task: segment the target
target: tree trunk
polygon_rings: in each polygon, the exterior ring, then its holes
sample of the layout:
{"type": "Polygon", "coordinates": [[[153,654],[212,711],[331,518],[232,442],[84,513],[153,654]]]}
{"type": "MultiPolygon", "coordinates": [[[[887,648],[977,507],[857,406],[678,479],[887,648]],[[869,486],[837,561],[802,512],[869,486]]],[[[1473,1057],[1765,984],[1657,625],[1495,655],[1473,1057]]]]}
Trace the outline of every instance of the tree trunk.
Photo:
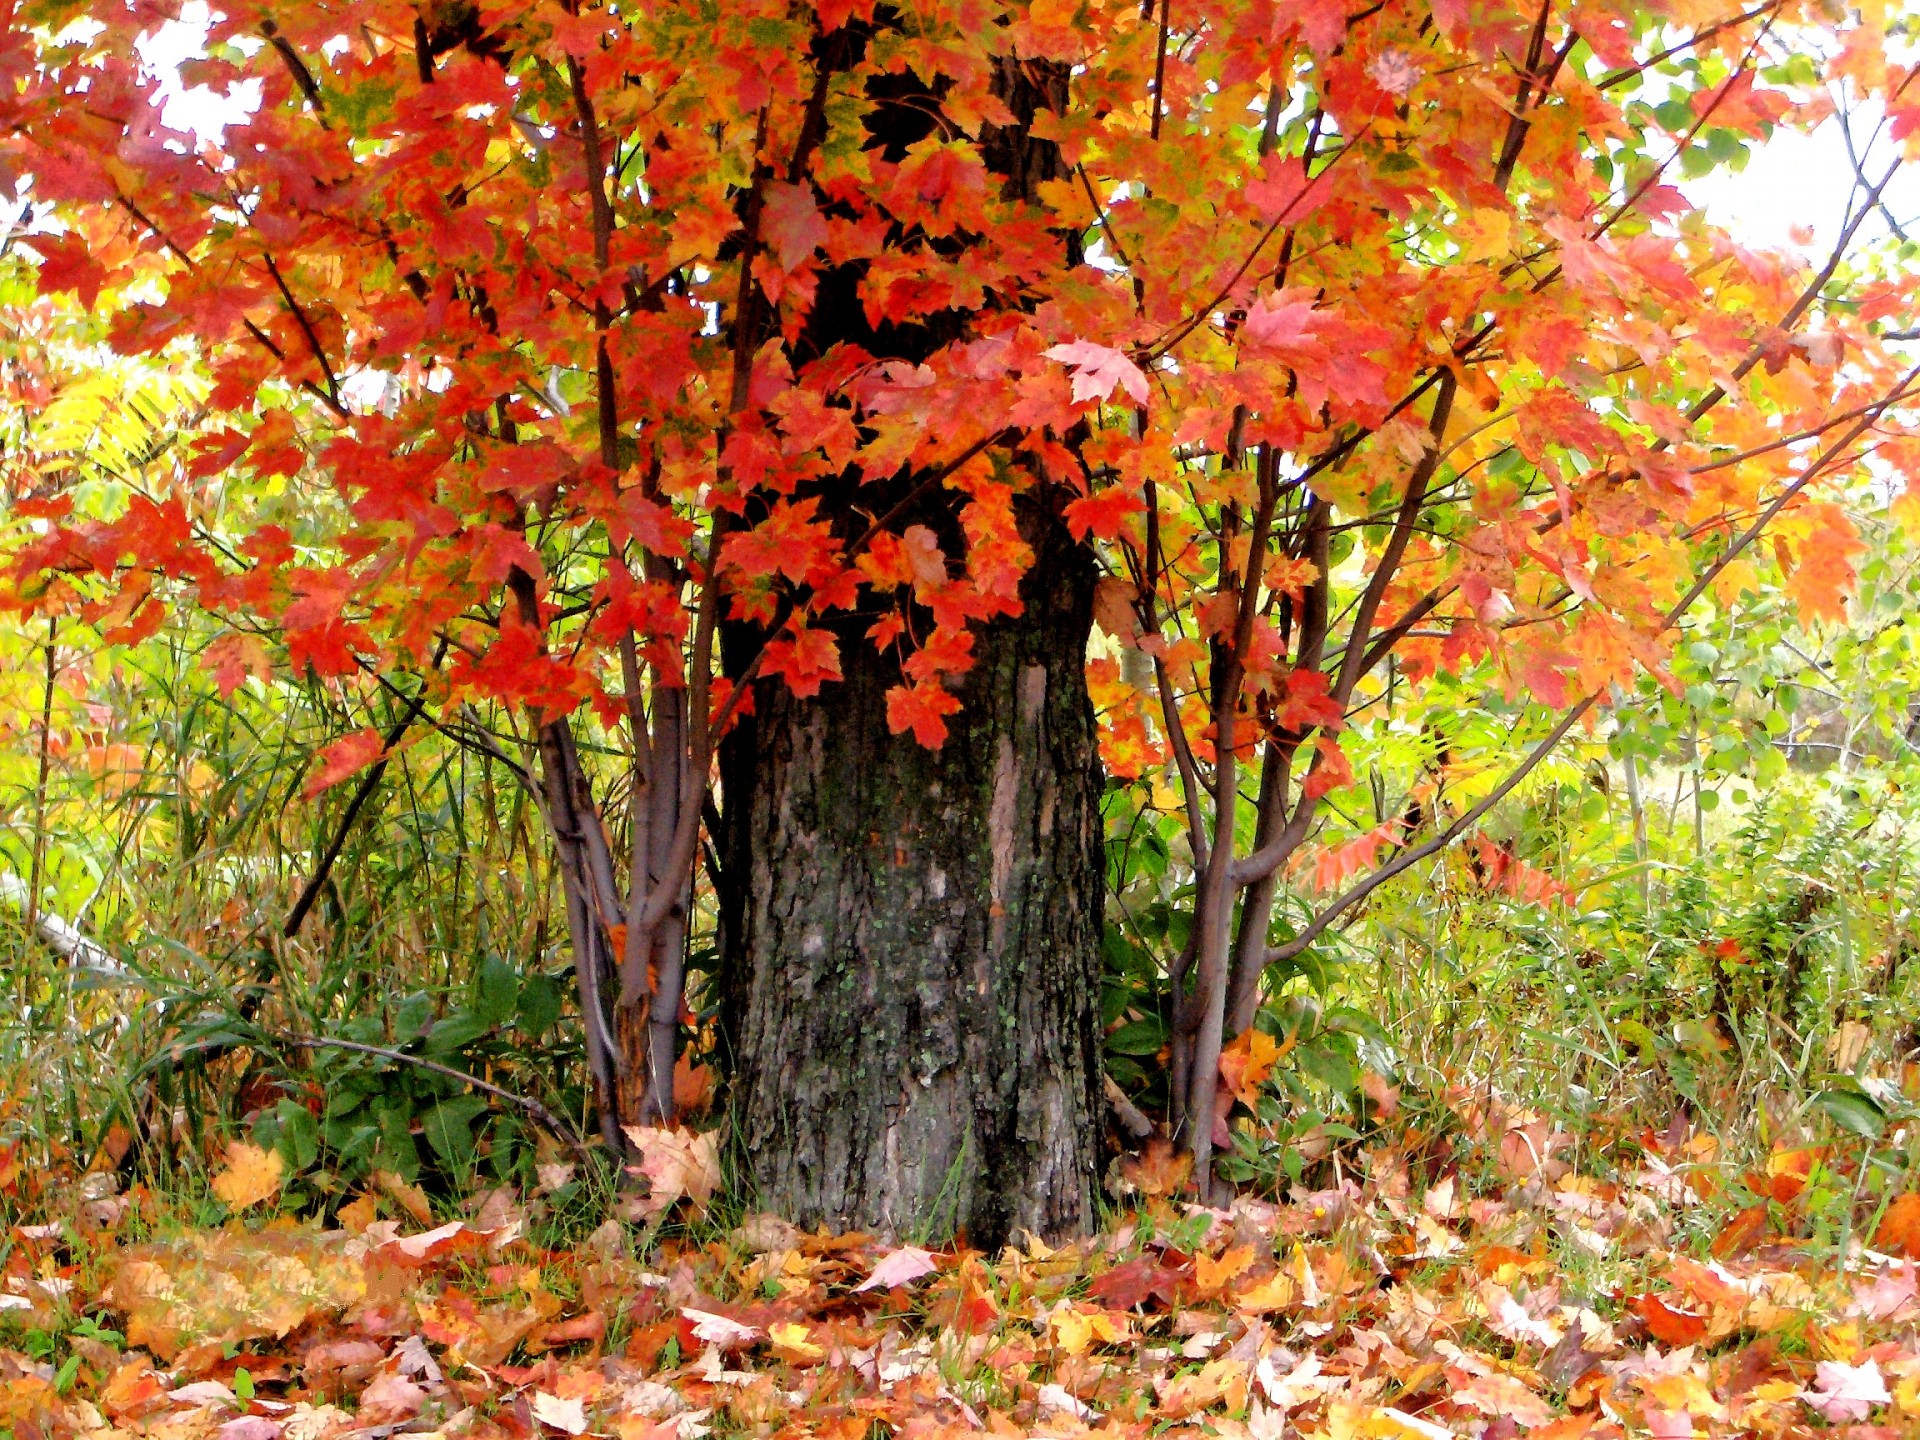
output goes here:
{"type": "Polygon", "coordinates": [[[1090,557],[1035,507],[1021,517],[1037,559],[1023,591],[1025,614],[982,626],[945,746],[936,753],[887,730],[885,692],[899,672],[854,626],[841,640],[844,680],[805,702],[768,683],[723,755],[729,884],[722,920],[735,1065],[734,1124],[753,1201],[797,1220],[925,1239],[959,1232],[988,1247],[1025,1229],[1045,1236],[1084,1230],[1092,1221],[1100,1134],[1097,1000],[1104,873],[1094,721],[1083,674],[1094,578],[1090,557]]]}

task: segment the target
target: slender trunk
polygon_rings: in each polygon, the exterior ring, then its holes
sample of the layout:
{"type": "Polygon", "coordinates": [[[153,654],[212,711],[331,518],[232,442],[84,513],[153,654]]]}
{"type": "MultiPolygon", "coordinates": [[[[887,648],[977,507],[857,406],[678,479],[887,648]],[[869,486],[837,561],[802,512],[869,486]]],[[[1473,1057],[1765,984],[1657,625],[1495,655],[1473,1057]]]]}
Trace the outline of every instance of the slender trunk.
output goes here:
{"type": "MultiPolygon", "coordinates": [[[[664,1125],[675,1119],[672,1082],[682,995],[687,922],[692,903],[692,872],[679,879],[679,894],[663,919],[648,931],[639,916],[646,899],[665,881],[669,842],[691,789],[686,771],[685,689],[657,689],[651,725],[637,704],[632,724],[636,747],[644,747],[644,761],[637,763],[629,816],[631,827],[625,949],[612,1026],[623,1063],[618,1099],[622,1123],[664,1125]]],[[[637,694],[637,667],[630,666],[629,690],[637,694]]]]}
{"type": "Polygon", "coordinates": [[[1699,728],[1696,720],[1690,737],[1691,760],[1691,783],[1693,806],[1693,825],[1696,861],[1704,859],[1704,813],[1701,797],[1703,770],[1700,749],[1699,728]]]}
{"type": "Polygon", "coordinates": [[[843,680],[805,702],[769,682],[722,751],[728,893],[723,912],[729,1031],[735,1049],[733,1114],[745,1173],[759,1203],[801,1222],[916,1236],[965,1235],[987,1246],[1025,1229],[1044,1235],[1081,1231],[1093,1221],[1100,1109],[1097,1009],[1103,873],[1095,724],[1083,677],[1094,576],[1090,558],[1035,506],[1021,515],[1037,558],[1023,588],[1024,614],[981,625],[946,743],[937,753],[887,729],[885,693],[899,672],[852,624],[842,638],[843,680]]]}
{"type": "Polygon", "coordinates": [[[44,877],[47,838],[46,815],[50,777],[51,745],[51,723],[58,671],[56,650],[57,620],[50,616],[44,654],[43,694],[39,729],[33,839],[25,911],[25,927],[30,932],[34,931],[39,917],[44,877]]]}
{"type": "MultiPolygon", "coordinates": [[[[1264,973],[1267,938],[1280,879],[1281,867],[1276,867],[1249,886],[1243,898],[1227,999],[1227,1034],[1237,1037],[1253,1025],[1261,997],[1260,981],[1264,973]]],[[[1284,749],[1271,741],[1264,748],[1254,847],[1256,851],[1271,843],[1284,820],[1290,769],[1284,749]]]]}
{"type": "Polygon", "coordinates": [[[1641,866],[1639,885],[1643,909],[1651,910],[1651,873],[1646,867],[1649,854],[1646,816],[1637,758],[1630,754],[1625,757],[1625,776],[1636,859],[1641,866]]]}

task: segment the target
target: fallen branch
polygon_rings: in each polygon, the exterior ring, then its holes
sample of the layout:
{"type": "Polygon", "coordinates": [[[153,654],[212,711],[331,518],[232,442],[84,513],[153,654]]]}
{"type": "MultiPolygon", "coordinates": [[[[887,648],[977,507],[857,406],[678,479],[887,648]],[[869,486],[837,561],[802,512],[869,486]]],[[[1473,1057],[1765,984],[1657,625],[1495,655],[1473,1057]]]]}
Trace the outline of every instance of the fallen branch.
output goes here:
{"type": "Polygon", "coordinates": [[[106,976],[119,977],[125,974],[122,964],[101,945],[85,936],[78,928],[60,916],[30,904],[33,897],[29,883],[12,873],[0,872],[0,900],[25,915],[31,912],[33,933],[51,951],[77,968],[90,970],[106,976]]]}

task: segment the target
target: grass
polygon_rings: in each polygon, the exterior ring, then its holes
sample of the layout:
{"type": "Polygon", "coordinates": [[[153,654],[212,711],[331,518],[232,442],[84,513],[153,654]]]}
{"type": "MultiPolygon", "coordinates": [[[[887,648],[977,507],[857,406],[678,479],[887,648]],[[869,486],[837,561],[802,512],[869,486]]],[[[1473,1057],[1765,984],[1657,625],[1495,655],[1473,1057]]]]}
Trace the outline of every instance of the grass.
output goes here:
{"type": "MultiPolygon", "coordinates": [[[[222,703],[196,665],[203,634],[159,636],[93,692],[113,721],[39,785],[36,771],[0,767],[2,856],[17,870],[37,849],[52,880],[50,899],[126,962],[127,975],[111,984],[74,973],[0,915],[0,961],[10,990],[0,1011],[0,1138],[26,1177],[107,1167],[193,1225],[218,1215],[207,1179],[226,1139],[252,1134],[296,1159],[303,1205],[329,1215],[390,1167],[421,1183],[448,1216],[473,1192],[505,1181],[531,1194],[538,1153],[522,1126],[491,1106],[473,1114],[464,1143],[435,1145],[434,1117],[459,1088],[402,1064],[284,1045],[281,1036],[340,1036],[423,1053],[545,1102],[588,1132],[587,1094],[568,1020],[562,917],[538,814],[498,769],[432,732],[401,752],[352,827],[318,904],[296,937],[279,933],[291,902],[341,825],[345,794],[300,800],[306,758],[323,738],[388,715],[384,698],[313,687],[248,687],[222,703]],[[364,1090],[362,1110],[334,1113],[364,1090]]],[[[1572,759],[1495,818],[1574,891],[1568,903],[1541,907],[1485,891],[1459,853],[1416,868],[1384,888],[1317,952],[1331,978],[1301,974],[1274,996],[1268,1024],[1312,1027],[1248,1127],[1254,1193],[1331,1186],[1363,1165],[1365,1151],[1400,1136],[1415,1167],[1499,1167],[1499,1153],[1462,1125],[1461,1096],[1488,1112],[1524,1108],[1582,1170],[1682,1113],[1731,1174],[1784,1146],[1870,1138],[1877,1166],[1860,1175],[1860,1224],[1912,1171],[1920,1129],[1876,1084],[1899,1085],[1920,1000],[1906,895],[1915,870],[1904,791],[1879,773],[1784,776],[1768,798],[1726,799],[1695,827],[1684,768],[1645,772],[1646,835],[1635,836],[1617,778],[1597,805],[1572,759]],[[1370,1072],[1397,1094],[1397,1119],[1360,1085],[1370,1072]]],[[[569,1244],[592,1232],[618,1200],[612,1173],[586,1173],[538,1205],[542,1233],[569,1244]]],[[[712,1225],[722,1234],[756,1202],[736,1185],[712,1225]]],[[[36,1213],[30,1177],[4,1202],[16,1217],[36,1213]]],[[[642,1238],[650,1245],[683,1238],[674,1220],[642,1238]]]]}

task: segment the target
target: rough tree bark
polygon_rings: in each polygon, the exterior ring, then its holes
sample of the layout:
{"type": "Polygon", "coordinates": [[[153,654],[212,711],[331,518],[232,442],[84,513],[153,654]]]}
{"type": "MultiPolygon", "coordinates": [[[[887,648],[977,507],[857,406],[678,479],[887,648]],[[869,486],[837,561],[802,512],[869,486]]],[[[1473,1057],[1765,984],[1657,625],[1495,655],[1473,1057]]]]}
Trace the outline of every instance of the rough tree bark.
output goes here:
{"type": "Polygon", "coordinates": [[[845,679],[811,702],[763,685],[756,712],[731,741],[725,767],[730,888],[725,941],[733,983],[736,1133],[759,1201],[797,1220],[915,1235],[964,1232],[990,1245],[1023,1229],[1058,1235],[1091,1222],[1099,1135],[1097,996],[1103,877],[1095,726],[1082,675],[1094,577],[1090,560],[1047,518],[1034,516],[1038,561],[1026,587],[1026,614],[984,627],[947,744],[936,753],[886,729],[884,691],[898,676],[869,643],[853,638],[843,649],[845,679]]]}

